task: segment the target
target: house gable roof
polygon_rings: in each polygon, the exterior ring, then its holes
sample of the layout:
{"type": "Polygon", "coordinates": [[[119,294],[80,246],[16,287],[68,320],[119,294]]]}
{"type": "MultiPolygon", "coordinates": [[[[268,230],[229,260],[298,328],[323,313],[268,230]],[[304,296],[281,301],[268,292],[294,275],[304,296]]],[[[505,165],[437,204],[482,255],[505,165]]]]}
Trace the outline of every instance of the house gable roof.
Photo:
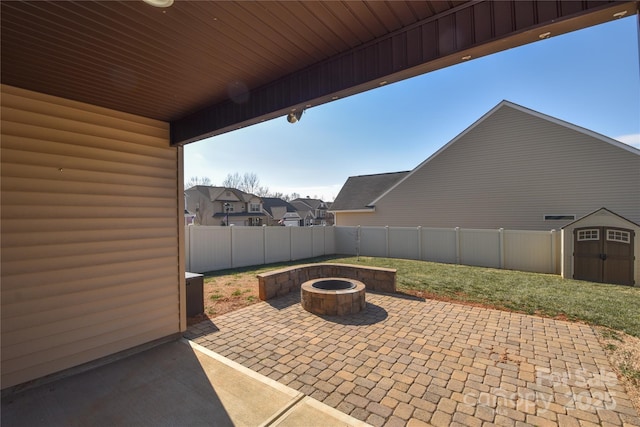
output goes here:
{"type": "Polygon", "coordinates": [[[283,207],[287,210],[285,211],[293,213],[297,211],[291,204],[284,200],[279,198],[272,198],[266,197],[262,198],[263,208],[269,215],[273,217],[273,209],[279,207],[283,207]]]}
{"type": "Polygon", "coordinates": [[[243,192],[243,191],[234,188],[210,186],[197,185],[185,190],[185,193],[189,193],[196,191],[208,198],[212,202],[216,201],[225,202],[225,201],[232,202],[243,202],[247,203],[253,200],[260,200],[261,198],[253,194],[243,192]],[[226,194],[230,192],[230,196],[226,194]]]}
{"type": "Polygon", "coordinates": [[[196,192],[201,194],[207,198],[210,198],[210,186],[196,185],[189,188],[184,191],[187,196],[192,193],[196,192]]]}
{"type": "Polygon", "coordinates": [[[326,203],[323,201],[319,199],[310,198],[306,197],[308,198],[297,198],[292,201],[292,203],[295,202],[303,203],[309,207],[311,209],[321,209],[326,208],[326,203]]]}
{"type": "Polygon", "coordinates": [[[392,191],[415,173],[423,168],[440,155],[441,153],[461,139],[479,125],[492,116],[498,111],[505,108],[510,108],[563,127],[567,128],[634,154],[640,156],[640,150],[609,137],[568,122],[559,119],[530,109],[506,100],[503,100],[479,119],[468,127],[453,139],[442,147],[411,171],[369,204],[373,206],[381,199],[392,191]]]}
{"type": "Polygon", "coordinates": [[[309,205],[303,201],[299,199],[295,199],[290,202],[290,203],[294,208],[296,211],[301,212],[308,212],[313,210],[313,208],[309,205]]]}
{"type": "Polygon", "coordinates": [[[371,209],[372,201],[407,175],[409,171],[355,176],[349,177],[343,186],[331,207],[331,212],[342,211],[365,210],[371,209]]]}

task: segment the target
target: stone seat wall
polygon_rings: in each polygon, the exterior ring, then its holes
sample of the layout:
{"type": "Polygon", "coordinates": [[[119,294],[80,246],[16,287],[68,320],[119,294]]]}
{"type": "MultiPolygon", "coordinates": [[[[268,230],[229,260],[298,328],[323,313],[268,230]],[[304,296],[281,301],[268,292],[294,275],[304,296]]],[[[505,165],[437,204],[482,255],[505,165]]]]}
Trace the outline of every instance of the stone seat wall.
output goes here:
{"type": "Polygon", "coordinates": [[[309,280],[327,277],[335,277],[359,280],[365,284],[367,290],[391,293],[396,293],[396,270],[376,267],[366,267],[355,265],[331,263],[317,263],[288,267],[257,275],[259,283],[259,298],[264,301],[285,295],[291,292],[299,292],[302,284],[309,280]]]}

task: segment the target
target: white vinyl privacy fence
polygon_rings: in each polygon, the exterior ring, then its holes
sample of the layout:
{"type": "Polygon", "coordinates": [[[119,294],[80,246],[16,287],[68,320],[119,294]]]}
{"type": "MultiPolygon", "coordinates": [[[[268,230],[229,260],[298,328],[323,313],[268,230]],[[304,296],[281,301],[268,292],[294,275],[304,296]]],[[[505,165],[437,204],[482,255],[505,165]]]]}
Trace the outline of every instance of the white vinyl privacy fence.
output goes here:
{"type": "Polygon", "coordinates": [[[188,226],[185,233],[186,251],[186,267],[187,271],[199,273],[224,269],[291,261],[327,255],[332,255],[336,253],[334,240],[335,230],[331,227],[297,227],[201,226],[188,226]]]}
{"type": "Polygon", "coordinates": [[[527,231],[509,230],[449,229],[414,227],[250,227],[188,226],[186,233],[186,271],[200,272],[305,259],[320,256],[337,254],[410,259],[545,273],[560,274],[560,233],[555,231],[527,231]]]}
{"type": "Polygon", "coordinates": [[[410,259],[525,271],[558,274],[560,270],[560,233],[556,231],[540,231],[469,229],[455,228],[451,229],[414,227],[336,227],[336,250],[339,254],[410,259]]]}

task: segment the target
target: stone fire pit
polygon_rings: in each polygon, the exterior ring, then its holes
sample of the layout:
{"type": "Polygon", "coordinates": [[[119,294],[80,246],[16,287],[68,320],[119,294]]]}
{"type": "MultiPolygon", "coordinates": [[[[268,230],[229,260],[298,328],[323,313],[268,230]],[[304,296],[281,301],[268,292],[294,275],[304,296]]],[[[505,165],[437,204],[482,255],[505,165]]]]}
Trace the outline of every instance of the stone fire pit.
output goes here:
{"type": "Polygon", "coordinates": [[[301,303],[304,309],[312,313],[320,315],[345,315],[357,313],[361,311],[366,307],[365,294],[365,284],[357,280],[344,278],[330,277],[311,280],[304,282],[301,286],[301,303]]]}

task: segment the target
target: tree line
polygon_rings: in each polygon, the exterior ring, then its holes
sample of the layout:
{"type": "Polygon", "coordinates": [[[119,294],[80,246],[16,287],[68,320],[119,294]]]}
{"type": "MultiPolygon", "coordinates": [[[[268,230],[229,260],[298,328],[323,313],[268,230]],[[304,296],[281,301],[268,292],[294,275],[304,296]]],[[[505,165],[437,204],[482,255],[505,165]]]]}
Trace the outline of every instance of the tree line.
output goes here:
{"type": "MultiPolygon", "coordinates": [[[[246,172],[242,175],[236,171],[234,174],[229,173],[222,183],[222,187],[237,189],[246,193],[253,194],[260,197],[269,197],[278,198],[289,201],[300,198],[300,194],[296,193],[286,194],[279,192],[271,192],[267,186],[262,186],[257,174],[246,172]]],[[[185,181],[185,190],[197,185],[210,186],[214,185],[211,179],[207,177],[191,177],[186,183],[185,181]]]]}

